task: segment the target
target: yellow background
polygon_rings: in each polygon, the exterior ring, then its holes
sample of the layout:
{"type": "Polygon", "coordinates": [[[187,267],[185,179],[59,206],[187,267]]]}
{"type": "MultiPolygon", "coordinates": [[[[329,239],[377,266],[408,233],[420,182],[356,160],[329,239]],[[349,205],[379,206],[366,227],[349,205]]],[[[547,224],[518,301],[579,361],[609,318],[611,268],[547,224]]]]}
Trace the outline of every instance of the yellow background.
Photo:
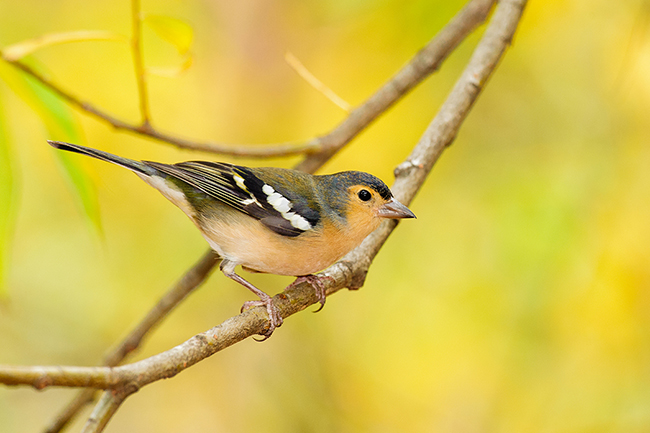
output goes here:
{"type": "MultiPolygon", "coordinates": [[[[648,1],[553,0],[530,2],[514,42],[453,144],[444,154],[411,207],[419,219],[402,222],[374,262],[364,288],[331,296],[322,312],[293,315],[265,344],[247,340],[168,380],[152,384],[128,399],[108,426],[107,432],[288,432],[650,432],[650,9],[648,1]]],[[[3,123],[15,185],[13,230],[6,248],[5,300],[0,310],[0,363],[27,365],[95,365],[206,249],[206,243],[184,215],[127,170],[87,158],[73,156],[93,180],[101,211],[102,235],[93,229],[46,139],[53,139],[34,110],[0,80],[3,123]]],[[[329,131],[346,115],[302,80],[283,60],[290,50],[309,70],[351,104],[360,104],[416,53],[459,9],[464,1],[320,1],[262,0],[189,2],[144,0],[143,11],[185,19],[194,28],[194,66],[179,78],[148,77],[154,125],[177,135],[235,143],[265,143],[307,139],[329,131]]],[[[393,168],[407,156],[460,74],[484,26],[446,61],[441,71],[421,84],[326,166],[324,172],[353,169],[371,172],[391,183],[393,168]]],[[[83,42],[44,49],[33,56],[61,86],[124,119],[138,120],[137,96],[129,48],[121,42],[83,42]]],[[[123,1],[27,0],[0,2],[0,47],[49,32],[99,28],[130,35],[130,4],[123,1]]],[[[251,294],[216,271],[205,285],[168,317],[136,357],[140,359],[170,348],[234,315],[251,294]]],[[[75,391],[0,387],[0,432],[39,432],[75,391]]],[[[230,159],[188,152],[116,131],[76,111],[83,144],[133,158],[171,162],[200,158],[230,159]]],[[[177,61],[175,50],[146,31],[145,56],[148,65],[170,65],[177,61]]],[[[291,278],[245,274],[257,286],[277,294],[291,278]]],[[[268,161],[236,160],[242,164],[292,166],[296,157],[268,161]]]]}

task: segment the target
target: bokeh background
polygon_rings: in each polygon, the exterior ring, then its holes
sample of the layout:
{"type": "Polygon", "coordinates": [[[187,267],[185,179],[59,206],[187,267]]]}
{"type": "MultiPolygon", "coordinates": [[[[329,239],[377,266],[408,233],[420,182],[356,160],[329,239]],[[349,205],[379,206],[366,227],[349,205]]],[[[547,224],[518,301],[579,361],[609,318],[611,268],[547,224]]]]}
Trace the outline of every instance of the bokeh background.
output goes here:
{"type": "MultiPolygon", "coordinates": [[[[646,0],[551,0],[530,2],[514,42],[452,146],[444,154],[412,206],[419,219],[402,222],[378,256],[361,291],[336,293],[318,315],[307,311],[292,317],[264,344],[246,340],[169,380],[152,384],[128,399],[108,427],[107,432],[288,432],[650,432],[650,3],[646,0]]],[[[80,194],[46,139],[68,139],[133,158],[170,162],[214,156],[192,153],[120,132],[56,102],[54,98],[26,84],[4,63],[0,83],[0,157],[3,275],[0,315],[0,363],[28,365],[95,365],[206,249],[204,241],[184,215],[127,170],[74,155],[66,162],[90,181],[80,194]],[[58,120],[43,112],[43,103],[57,112],[58,120]]],[[[330,130],[346,115],[298,76],[284,61],[285,51],[293,52],[315,75],[351,104],[359,105],[424,45],[465,3],[458,0],[293,1],[289,0],[202,1],[144,0],[143,11],[183,19],[193,29],[192,68],[175,78],[148,77],[153,120],[159,128],[189,137],[247,144],[307,139],[330,130]]],[[[482,32],[483,26],[446,61],[441,71],[415,89],[326,166],[324,173],[351,168],[371,172],[391,183],[393,168],[407,156],[457,78],[482,32]]],[[[124,42],[82,42],[43,49],[28,58],[65,88],[120,117],[136,121],[139,117],[131,56],[124,42]]],[[[98,29],[130,35],[130,6],[127,0],[0,1],[0,43],[2,47],[49,32],[98,29]]],[[[137,356],[137,360],[170,348],[234,315],[251,294],[217,272],[161,324],[137,356]]],[[[75,391],[0,387],[0,432],[39,432],[75,391]]],[[[148,66],[175,66],[182,60],[174,48],[145,28],[145,55],[148,66]]],[[[252,282],[276,294],[292,279],[249,274],[252,282]]],[[[292,166],[296,157],[268,161],[236,160],[242,164],[292,166]]]]}

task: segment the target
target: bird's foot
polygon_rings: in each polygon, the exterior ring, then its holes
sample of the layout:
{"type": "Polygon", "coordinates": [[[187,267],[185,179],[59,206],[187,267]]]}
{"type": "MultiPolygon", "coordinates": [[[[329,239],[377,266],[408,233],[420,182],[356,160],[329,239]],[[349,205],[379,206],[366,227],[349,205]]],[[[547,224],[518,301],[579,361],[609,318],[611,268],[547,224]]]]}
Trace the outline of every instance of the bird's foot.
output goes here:
{"type": "Polygon", "coordinates": [[[333,277],[325,275],[319,276],[315,275],[298,276],[295,281],[285,288],[285,290],[292,288],[303,282],[308,282],[314,289],[318,298],[318,302],[320,303],[320,307],[313,312],[321,311],[324,306],[326,299],[326,289],[324,284],[324,280],[333,280],[333,277]]]}
{"type": "Polygon", "coordinates": [[[265,306],[267,310],[269,317],[269,328],[262,334],[264,338],[255,341],[263,341],[269,338],[272,334],[276,328],[281,326],[283,322],[283,319],[278,309],[273,302],[272,298],[266,294],[266,297],[262,297],[260,300],[254,301],[248,301],[243,304],[241,311],[242,312],[251,308],[259,306],[265,306]]]}

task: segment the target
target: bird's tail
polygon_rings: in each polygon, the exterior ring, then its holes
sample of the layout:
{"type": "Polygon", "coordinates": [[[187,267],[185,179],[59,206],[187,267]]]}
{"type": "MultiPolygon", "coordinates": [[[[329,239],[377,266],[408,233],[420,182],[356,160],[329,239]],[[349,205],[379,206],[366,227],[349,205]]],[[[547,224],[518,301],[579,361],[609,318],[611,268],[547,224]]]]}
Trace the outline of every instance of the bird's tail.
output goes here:
{"type": "Polygon", "coordinates": [[[64,142],[48,140],[48,143],[55,148],[90,156],[101,160],[116,164],[140,174],[143,174],[149,176],[157,174],[157,171],[153,168],[148,166],[142,162],[129,159],[114,155],[109,153],[79,145],[64,142]]]}

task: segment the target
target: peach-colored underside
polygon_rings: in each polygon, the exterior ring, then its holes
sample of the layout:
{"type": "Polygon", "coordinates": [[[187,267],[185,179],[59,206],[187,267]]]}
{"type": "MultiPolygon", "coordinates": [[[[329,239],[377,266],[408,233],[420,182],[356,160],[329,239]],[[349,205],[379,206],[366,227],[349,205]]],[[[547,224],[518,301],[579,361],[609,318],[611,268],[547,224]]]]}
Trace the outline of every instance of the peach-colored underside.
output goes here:
{"type": "Polygon", "coordinates": [[[368,209],[349,216],[346,227],[340,228],[332,224],[318,232],[307,232],[296,237],[282,236],[270,230],[257,220],[225,205],[217,211],[219,218],[212,217],[205,220],[196,214],[185,198],[182,192],[172,185],[159,178],[140,176],[146,182],[158,190],[168,199],[182,210],[197,226],[212,248],[224,258],[255,271],[280,275],[295,276],[312,274],[326,268],[362,242],[364,238],[379,226],[381,219],[368,209]]]}

